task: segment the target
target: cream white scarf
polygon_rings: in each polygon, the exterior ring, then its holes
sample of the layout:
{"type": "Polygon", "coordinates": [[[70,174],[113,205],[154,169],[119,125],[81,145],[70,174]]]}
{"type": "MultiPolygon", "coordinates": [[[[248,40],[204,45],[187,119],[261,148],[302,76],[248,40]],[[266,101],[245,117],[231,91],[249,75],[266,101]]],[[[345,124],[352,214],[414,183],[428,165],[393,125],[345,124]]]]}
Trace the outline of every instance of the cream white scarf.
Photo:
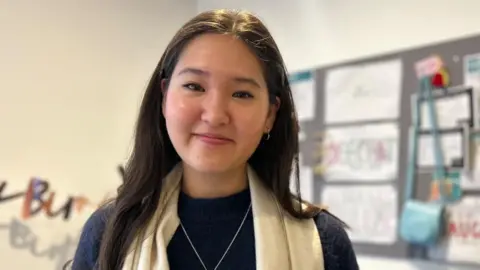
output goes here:
{"type": "MultiPolygon", "coordinates": [[[[265,188],[254,171],[249,167],[248,176],[251,195],[256,255],[256,269],[261,270],[324,270],[323,254],[319,234],[313,219],[305,220],[299,220],[292,217],[281,208],[273,194],[265,188]]],[[[168,175],[165,180],[157,211],[145,229],[140,232],[134,240],[125,259],[123,270],[169,270],[169,264],[167,258],[166,247],[180,224],[177,212],[177,206],[183,169],[179,163],[168,175]]]]}

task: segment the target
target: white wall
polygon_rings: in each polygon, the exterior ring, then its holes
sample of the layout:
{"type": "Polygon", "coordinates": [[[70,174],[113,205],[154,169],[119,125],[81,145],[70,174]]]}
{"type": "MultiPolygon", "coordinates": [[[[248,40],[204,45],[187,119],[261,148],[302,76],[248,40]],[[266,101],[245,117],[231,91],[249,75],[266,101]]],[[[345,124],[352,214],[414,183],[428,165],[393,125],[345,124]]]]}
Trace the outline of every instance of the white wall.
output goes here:
{"type": "Polygon", "coordinates": [[[298,70],[376,54],[384,53],[473,34],[480,32],[478,11],[480,7],[480,2],[475,0],[460,0],[456,1],[444,0],[385,0],[381,1],[373,0],[276,0],[273,6],[269,0],[198,0],[198,10],[202,11],[216,8],[244,8],[255,12],[266,22],[279,45],[289,69],[298,70]]]}
{"type": "MultiPolygon", "coordinates": [[[[480,1],[472,0],[460,0],[456,1],[444,0],[398,0],[276,0],[274,4],[268,0],[198,0],[198,10],[201,11],[218,8],[228,8],[247,9],[256,13],[263,19],[271,31],[278,44],[290,71],[305,69],[362,57],[390,52],[470,35],[480,33],[480,1]]],[[[466,269],[458,267],[448,267],[434,264],[375,258],[361,256],[359,260],[361,269],[411,270],[416,269],[429,270],[466,269]]]]}
{"type": "MultiPolygon", "coordinates": [[[[196,13],[196,2],[191,0],[83,1],[54,1],[0,0],[0,180],[9,182],[2,195],[6,196],[26,189],[30,177],[37,176],[48,178],[52,189],[57,192],[55,208],[61,205],[68,194],[87,194],[92,201],[97,201],[120,182],[115,166],[125,160],[131,138],[138,104],[149,76],[155,67],[168,41],[182,24],[196,13]]],[[[75,238],[92,208],[88,208],[80,213],[74,212],[71,220],[65,222],[60,219],[47,220],[43,214],[28,220],[21,220],[21,225],[26,225],[37,238],[35,250],[23,242],[23,248],[11,248],[21,245],[25,238],[18,238],[20,226],[8,227],[13,217],[19,219],[23,198],[0,204],[0,259],[3,269],[32,269],[54,270],[59,258],[34,257],[32,253],[43,251],[52,245],[64,244],[67,233],[75,238]],[[12,245],[9,238],[13,235],[17,236],[12,245]]],[[[63,260],[72,255],[74,247],[68,245],[65,253],[63,260]]]]}

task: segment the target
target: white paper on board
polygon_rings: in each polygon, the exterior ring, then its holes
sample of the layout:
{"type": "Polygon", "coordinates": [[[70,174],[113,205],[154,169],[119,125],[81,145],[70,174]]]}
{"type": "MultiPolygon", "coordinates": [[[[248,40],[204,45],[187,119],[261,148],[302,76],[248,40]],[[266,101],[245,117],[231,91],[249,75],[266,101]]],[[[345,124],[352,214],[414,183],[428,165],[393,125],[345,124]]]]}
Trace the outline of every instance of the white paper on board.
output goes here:
{"type": "MultiPolygon", "coordinates": [[[[300,176],[299,181],[300,179],[300,192],[303,200],[314,203],[314,176],[313,171],[310,167],[304,166],[300,166],[300,171],[299,172],[300,176]]],[[[292,179],[291,184],[291,189],[294,194],[296,194],[296,186],[294,181],[292,179]]]]}
{"type": "Polygon", "coordinates": [[[444,260],[459,263],[471,263],[480,264],[480,197],[466,196],[458,203],[447,207],[447,210],[449,214],[447,240],[431,250],[430,250],[429,254],[431,258],[444,260]]]}
{"type": "Polygon", "coordinates": [[[307,136],[304,128],[300,122],[300,129],[298,134],[298,138],[300,143],[304,142],[307,138],[307,136]]]}
{"type": "Polygon", "coordinates": [[[323,145],[323,157],[321,162],[324,169],[323,176],[326,181],[344,180],[367,181],[390,181],[397,178],[399,159],[398,155],[399,147],[399,129],[397,123],[384,123],[382,124],[373,124],[354,126],[329,128],[326,132],[323,145]]]}
{"type": "Polygon", "coordinates": [[[462,174],[461,181],[461,187],[465,190],[479,190],[480,192],[480,141],[475,140],[471,142],[471,146],[473,161],[472,167],[470,172],[466,172],[462,174]]]}
{"type": "Polygon", "coordinates": [[[387,61],[368,64],[342,67],[327,71],[325,82],[325,120],[327,124],[334,123],[389,119],[398,119],[400,111],[402,69],[402,63],[400,59],[396,59],[387,61]]]}
{"type": "Polygon", "coordinates": [[[321,198],[322,203],[327,207],[331,213],[337,216],[351,228],[348,232],[352,242],[383,244],[392,244],[396,242],[397,238],[397,192],[391,185],[353,186],[329,186],[325,187],[322,193],[321,198]]]}
{"type": "MultiPolygon", "coordinates": [[[[459,127],[459,121],[464,120],[470,120],[471,116],[471,104],[470,95],[466,94],[453,95],[453,96],[436,99],[434,103],[435,107],[435,112],[439,129],[440,128],[455,128],[459,127]]],[[[422,102],[421,107],[421,129],[431,129],[430,113],[429,108],[427,102],[422,102]]]]}
{"type": "Polygon", "coordinates": [[[299,142],[301,142],[305,141],[307,137],[305,132],[304,131],[300,131],[298,136],[299,138],[299,142]]]}
{"type": "MultiPolygon", "coordinates": [[[[441,149],[444,160],[444,165],[452,165],[453,160],[459,158],[463,158],[463,134],[460,132],[453,133],[448,133],[440,134],[439,137],[441,145],[441,149]]],[[[430,167],[435,166],[435,152],[433,137],[431,134],[419,134],[418,148],[417,163],[419,167],[430,167]]]]}
{"type": "Polygon", "coordinates": [[[313,72],[298,72],[300,73],[295,73],[290,76],[290,84],[293,98],[294,102],[296,108],[299,121],[310,121],[315,119],[315,109],[316,99],[315,80],[313,72]]]}
{"type": "Polygon", "coordinates": [[[463,73],[464,71],[464,83],[466,86],[470,86],[476,89],[480,89],[480,53],[476,54],[473,54],[464,56],[463,63],[464,68],[463,73]]]}
{"type": "MultiPolygon", "coordinates": [[[[303,165],[303,159],[301,155],[300,154],[299,163],[299,172],[300,192],[303,200],[313,203],[314,203],[314,176],[313,169],[307,166],[303,165]]],[[[290,188],[292,192],[292,193],[297,194],[296,191],[296,185],[294,177],[292,175],[290,183],[290,188]]]]}
{"type": "Polygon", "coordinates": [[[473,190],[480,191],[480,175],[479,173],[475,168],[473,172],[465,172],[461,174],[460,183],[462,189],[465,190],[473,190]]]}

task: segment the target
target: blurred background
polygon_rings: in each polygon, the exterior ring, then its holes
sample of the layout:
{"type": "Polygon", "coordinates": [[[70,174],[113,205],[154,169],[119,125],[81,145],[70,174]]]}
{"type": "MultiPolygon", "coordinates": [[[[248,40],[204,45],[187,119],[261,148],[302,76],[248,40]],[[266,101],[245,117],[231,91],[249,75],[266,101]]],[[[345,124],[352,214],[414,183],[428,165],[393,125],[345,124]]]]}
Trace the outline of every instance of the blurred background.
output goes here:
{"type": "MultiPolygon", "coordinates": [[[[480,84],[480,2],[475,0],[404,0],[400,1],[388,0],[156,0],[118,1],[0,0],[0,259],[3,269],[23,269],[56,270],[73,255],[83,223],[102,201],[112,196],[121,179],[117,166],[124,164],[131,146],[133,129],[139,103],[147,82],[167,43],[182,24],[199,12],[219,8],[247,9],[259,15],[270,29],[280,48],[289,71],[302,126],[301,189],[304,197],[317,203],[323,203],[352,227],[350,234],[356,250],[361,269],[409,270],[414,269],[480,269],[480,184],[476,176],[476,141],[471,139],[479,127],[477,89],[480,84]],[[437,103],[445,165],[449,170],[453,184],[460,192],[450,206],[449,237],[437,246],[427,249],[408,245],[398,234],[406,177],[406,169],[412,157],[407,153],[408,131],[412,126],[411,101],[419,87],[419,78],[433,65],[436,86],[446,89],[437,103]]],[[[431,141],[435,139],[426,128],[421,144],[414,197],[427,200],[432,194],[430,173],[437,163],[431,141]]]]}

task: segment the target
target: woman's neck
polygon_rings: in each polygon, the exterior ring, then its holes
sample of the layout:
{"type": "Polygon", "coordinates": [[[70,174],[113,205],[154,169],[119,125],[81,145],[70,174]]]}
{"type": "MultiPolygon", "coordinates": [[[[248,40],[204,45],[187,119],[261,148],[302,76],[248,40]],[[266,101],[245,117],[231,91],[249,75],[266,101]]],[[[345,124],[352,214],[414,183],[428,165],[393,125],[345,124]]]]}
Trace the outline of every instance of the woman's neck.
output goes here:
{"type": "Polygon", "coordinates": [[[184,164],[183,169],[184,170],[183,174],[182,189],[184,193],[193,198],[216,198],[225,197],[239,192],[245,189],[248,185],[246,169],[246,165],[224,172],[217,172],[213,173],[207,172],[200,172],[184,164]]]}

